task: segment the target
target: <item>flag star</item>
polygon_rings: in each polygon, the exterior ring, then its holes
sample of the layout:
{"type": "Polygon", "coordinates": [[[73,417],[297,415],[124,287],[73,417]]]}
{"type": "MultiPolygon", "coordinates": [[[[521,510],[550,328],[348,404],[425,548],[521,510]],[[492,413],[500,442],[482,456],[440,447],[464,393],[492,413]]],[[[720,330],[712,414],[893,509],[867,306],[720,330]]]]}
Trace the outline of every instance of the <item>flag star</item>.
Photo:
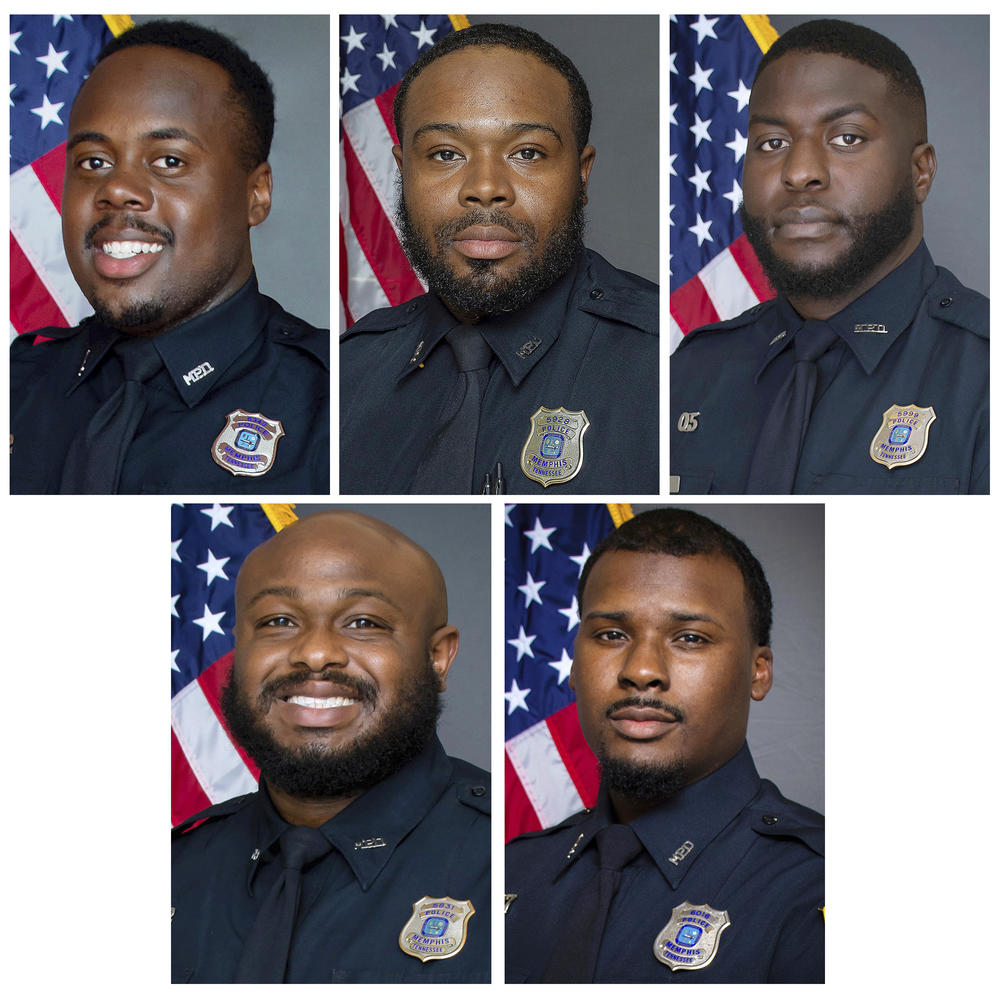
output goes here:
{"type": "Polygon", "coordinates": [[[342,90],[342,96],[352,90],[355,92],[360,93],[355,82],[360,78],[361,74],[351,74],[345,65],[343,76],[340,79],[342,90]]]}
{"type": "Polygon", "coordinates": [[[695,135],[695,146],[697,148],[702,140],[712,141],[707,130],[713,121],[710,119],[703,121],[695,111],[695,124],[688,129],[695,135]]]}
{"type": "Polygon", "coordinates": [[[723,195],[723,197],[731,201],[733,215],[738,211],[743,198],[740,186],[734,178],[731,192],[723,195]]]}
{"type": "Polygon", "coordinates": [[[349,34],[346,36],[340,36],[342,41],[347,44],[347,54],[356,49],[364,51],[364,47],[362,40],[368,32],[358,33],[353,25],[349,25],[349,34]]]}
{"type": "Polygon", "coordinates": [[[720,18],[707,19],[704,14],[700,14],[697,21],[689,25],[689,28],[698,34],[698,44],[702,43],[705,37],[718,38],[715,32],[714,26],[720,18]]]}
{"type": "Polygon", "coordinates": [[[584,567],[591,554],[591,550],[589,548],[589,544],[585,542],[582,551],[579,555],[569,557],[571,561],[578,565],[578,577],[581,576],[584,567]]]}
{"type": "Polygon", "coordinates": [[[537,603],[541,606],[543,603],[539,595],[541,588],[545,586],[547,581],[535,581],[529,571],[525,584],[516,588],[525,595],[525,607],[527,608],[532,602],[537,603]]]}
{"type": "Polygon", "coordinates": [[[526,695],[530,693],[531,688],[520,689],[517,684],[516,679],[512,679],[512,684],[510,692],[506,692],[504,696],[508,703],[508,716],[512,715],[514,711],[520,709],[528,710],[525,700],[526,695]]]}
{"type": "Polygon", "coordinates": [[[53,27],[57,26],[60,20],[65,19],[69,21],[73,21],[74,20],[72,15],[53,15],[53,27]]]}
{"type": "Polygon", "coordinates": [[[215,557],[211,549],[208,549],[207,560],[196,568],[205,572],[206,576],[206,587],[212,583],[214,579],[219,578],[227,580],[229,579],[224,570],[224,566],[228,562],[230,557],[225,557],[221,559],[215,557]]]}
{"type": "Polygon", "coordinates": [[[737,103],[737,112],[742,111],[748,104],[751,92],[751,89],[746,86],[740,78],[737,91],[727,92],[727,96],[732,97],[737,103]]]}
{"type": "Polygon", "coordinates": [[[10,52],[16,54],[21,54],[21,53],[17,46],[17,42],[23,32],[16,32],[10,33],[10,52]]]}
{"type": "Polygon", "coordinates": [[[570,607],[559,609],[559,613],[563,615],[567,618],[566,631],[569,632],[580,623],[578,604],[577,596],[573,595],[570,607]]]}
{"type": "Polygon", "coordinates": [[[538,517],[536,517],[533,529],[523,532],[524,536],[530,539],[532,543],[531,553],[534,553],[540,546],[552,551],[552,546],[549,541],[549,536],[557,529],[553,528],[543,528],[538,517]]]}
{"type": "Polygon", "coordinates": [[[234,527],[229,518],[229,513],[233,510],[233,506],[223,506],[218,503],[213,503],[211,508],[204,509],[200,512],[211,518],[212,524],[210,530],[214,532],[215,528],[221,524],[231,527],[234,527]]]}
{"type": "Polygon", "coordinates": [[[697,213],[697,223],[693,227],[688,227],[688,231],[693,232],[698,239],[699,248],[705,241],[714,242],[709,232],[712,220],[703,220],[700,213],[697,213]]]}
{"type": "Polygon", "coordinates": [[[565,648],[559,661],[550,661],[548,665],[558,671],[559,675],[557,683],[560,684],[569,676],[573,663],[573,661],[565,648]]]}
{"type": "Polygon", "coordinates": [[[409,32],[417,39],[418,47],[418,51],[425,44],[429,46],[433,45],[434,41],[434,35],[437,29],[428,29],[423,19],[421,19],[419,30],[409,32]]]}
{"type": "Polygon", "coordinates": [[[393,15],[380,15],[384,22],[384,27],[386,31],[391,27],[398,27],[395,16],[393,15]]]}
{"type": "Polygon", "coordinates": [[[536,635],[526,636],[523,626],[519,626],[519,636],[515,639],[507,640],[508,644],[514,646],[517,651],[517,661],[519,662],[526,653],[530,658],[534,658],[534,654],[531,650],[531,645],[537,637],[536,635]]]}
{"type": "Polygon", "coordinates": [[[389,67],[396,68],[394,60],[396,52],[388,50],[387,42],[384,42],[382,52],[376,53],[376,57],[382,64],[382,70],[386,71],[389,67]]]}
{"type": "Polygon", "coordinates": [[[676,159],[678,154],[669,154],[668,169],[669,175],[673,176],[677,176],[677,174],[673,167],[674,160],[676,159]]]}
{"type": "Polygon", "coordinates": [[[172,661],[171,666],[171,670],[176,672],[180,672],[180,668],[177,664],[176,660],[179,650],[171,650],[172,661]]]}
{"type": "Polygon", "coordinates": [[[210,634],[217,633],[221,635],[225,634],[219,623],[225,614],[225,610],[218,613],[212,613],[208,605],[205,603],[203,617],[193,620],[193,624],[197,625],[203,630],[202,642],[205,642],[210,634]]]}
{"type": "Polygon", "coordinates": [[[695,96],[699,95],[702,89],[713,90],[712,86],[709,82],[709,78],[714,70],[713,68],[703,69],[697,61],[695,63],[695,72],[687,78],[695,85],[695,96]]]}
{"type": "Polygon", "coordinates": [[[43,130],[50,124],[54,123],[59,124],[63,124],[59,116],[59,112],[64,105],[64,101],[54,104],[50,102],[47,95],[43,95],[43,104],[36,108],[31,109],[31,112],[39,116],[42,122],[41,129],[43,130]]]}
{"type": "Polygon", "coordinates": [[[669,119],[668,124],[676,126],[678,123],[675,116],[675,112],[678,105],[676,103],[669,105],[669,119]]]}
{"type": "Polygon", "coordinates": [[[695,172],[694,176],[688,178],[689,182],[695,186],[696,190],[696,196],[706,192],[711,192],[711,188],[707,180],[711,174],[711,170],[702,171],[695,163],[694,168],[695,172]]]}
{"type": "Polygon", "coordinates": [[[171,617],[180,617],[176,606],[180,596],[180,594],[172,595],[171,600],[172,600],[171,617]]]}
{"type": "Polygon", "coordinates": [[[516,504],[506,504],[504,508],[504,522],[505,526],[513,527],[512,521],[510,519],[510,514],[512,510],[516,507],[516,504]]]}
{"type": "Polygon", "coordinates": [[[747,146],[747,139],[738,129],[734,129],[734,137],[732,141],[724,145],[733,151],[734,157],[734,163],[738,163],[745,154],[747,146]]]}
{"type": "Polygon", "coordinates": [[[669,72],[676,74],[678,73],[675,63],[677,52],[671,52],[669,56],[670,61],[669,64],[669,72]]]}
{"type": "Polygon", "coordinates": [[[62,52],[57,52],[49,42],[47,55],[43,57],[36,57],[36,60],[46,66],[46,79],[50,78],[54,72],[58,72],[69,73],[63,63],[65,58],[69,53],[69,49],[62,52]]]}

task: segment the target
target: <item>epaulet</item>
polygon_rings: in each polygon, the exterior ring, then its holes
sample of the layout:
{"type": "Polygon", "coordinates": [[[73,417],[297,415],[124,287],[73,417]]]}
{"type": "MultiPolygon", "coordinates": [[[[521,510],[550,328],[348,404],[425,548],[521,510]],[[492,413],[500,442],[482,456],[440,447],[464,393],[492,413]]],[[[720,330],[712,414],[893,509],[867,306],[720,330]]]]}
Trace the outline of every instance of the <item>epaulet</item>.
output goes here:
{"type": "Polygon", "coordinates": [[[678,350],[683,348],[684,344],[693,340],[698,336],[712,332],[737,330],[757,322],[770,311],[774,308],[775,300],[771,299],[754,305],[737,316],[726,320],[696,328],[685,335],[678,346],[678,350]]]}
{"type": "Polygon", "coordinates": [[[526,841],[550,835],[577,826],[591,813],[593,809],[587,808],[576,813],[553,825],[539,830],[522,833],[508,842],[508,846],[522,841],[526,841]]]}
{"type": "Polygon", "coordinates": [[[172,840],[207,822],[225,817],[233,814],[245,805],[256,793],[247,793],[247,794],[215,804],[195,814],[171,829],[172,840]]]}
{"type": "Polygon", "coordinates": [[[638,275],[617,268],[595,251],[588,249],[586,274],[577,282],[574,294],[576,307],[583,311],[620,323],[625,323],[641,331],[655,336],[659,335],[659,289],[656,284],[638,275]]]}
{"type": "Polygon", "coordinates": [[[314,357],[329,371],[330,355],[330,333],[329,329],[317,328],[284,310],[278,302],[266,296],[262,296],[268,303],[269,311],[266,334],[270,341],[304,351],[314,357]]]}
{"type": "Polygon", "coordinates": [[[487,816],[491,816],[491,787],[488,774],[484,778],[460,779],[455,786],[455,791],[460,802],[487,816]]]}
{"type": "Polygon", "coordinates": [[[386,333],[399,329],[421,315],[426,307],[429,296],[424,294],[399,305],[374,310],[357,321],[346,331],[340,335],[341,343],[359,334],[386,333]]]}
{"type": "Polygon", "coordinates": [[[963,285],[951,272],[944,268],[938,268],[938,276],[927,292],[928,310],[931,317],[937,321],[961,328],[984,339],[989,340],[989,299],[980,293],[963,285]]]}
{"type": "Polygon", "coordinates": [[[26,355],[32,348],[48,342],[67,342],[85,330],[85,320],[84,324],[72,327],[47,327],[18,335],[11,343],[11,357],[18,357],[26,355]]]}
{"type": "Polygon", "coordinates": [[[751,827],[756,833],[770,838],[797,839],[819,856],[825,856],[825,823],[822,815],[803,805],[784,798],[771,782],[763,781],[764,791],[750,806],[757,814],[750,823],[751,827]]]}

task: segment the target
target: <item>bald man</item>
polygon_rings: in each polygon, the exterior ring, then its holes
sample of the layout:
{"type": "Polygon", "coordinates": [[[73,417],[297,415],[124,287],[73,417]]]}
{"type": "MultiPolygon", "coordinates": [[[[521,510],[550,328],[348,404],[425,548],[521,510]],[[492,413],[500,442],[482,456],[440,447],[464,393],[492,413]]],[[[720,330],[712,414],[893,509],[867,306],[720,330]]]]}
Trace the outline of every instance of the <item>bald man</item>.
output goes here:
{"type": "Polygon", "coordinates": [[[209,808],[177,827],[173,833],[172,982],[489,982],[489,774],[446,754],[435,734],[442,690],[459,645],[458,629],[449,623],[444,579],[432,556],[394,528],[364,514],[335,510],[296,522],[250,553],[237,578],[234,665],[220,702],[231,734],[262,770],[259,791],[209,808]]]}

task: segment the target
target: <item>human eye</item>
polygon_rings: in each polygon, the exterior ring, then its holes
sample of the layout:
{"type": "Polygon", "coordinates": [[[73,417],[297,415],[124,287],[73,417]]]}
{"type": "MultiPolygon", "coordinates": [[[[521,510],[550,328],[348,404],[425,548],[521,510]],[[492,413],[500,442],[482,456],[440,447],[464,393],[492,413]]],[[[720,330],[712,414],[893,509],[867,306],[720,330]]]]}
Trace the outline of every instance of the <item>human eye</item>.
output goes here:
{"type": "Polygon", "coordinates": [[[627,634],[619,628],[611,627],[600,629],[594,633],[594,638],[599,641],[610,643],[622,642],[627,639],[627,634]]]}
{"type": "Polygon", "coordinates": [[[785,148],[789,145],[789,140],[782,137],[767,137],[757,142],[757,148],[764,152],[775,152],[785,148]]]}
{"type": "Polygon", "coordinates": [[[347,622],[346,628],[360,631],[379,630],[384,630],[388,627],[383,623],[373,618],[363,616],[359,616],[347,622]]]}
{"type": "Polygon", "coordinates": [[[429,154],[429,158],[438,162],[449,163],[456,162],[461,158],[461,154],[454,150],[448,149],[440,149],[429,154]]]}
{"type": "Polygon", "coordinates": [[[516,150],[511,156],[519,162],[535,162],[544,158],[545,154],[539,149],[532,147],[526,147],[516,150]]]}
{"type": "Polygon", "coordinates": [[[263,628],[280,628],[293,627],[295,623],[294,619],[287,615],[278,614],[269,616],[263,619],[258,623],[258,627],[263,628]]]}
{"type": "Polygon", "coordinates": [[[160,169],[174,171],[186,165],[185,161],[178,156],[173,154],[164,154],[152,160],[152,165],[160,169]]]}
{"type": "Polygon", "coordinates": [[[94,154],[81,157],[77,162],[78,167],[83,170],[89,172],[93,172],[108,168],[112,165],[109,160],[103,156],[94,154]]]}
{"type": "Polygon", "coordinates": [[[843,148],[854,148],[863,144],[866,140],[861,136],[855,133],[845,132],[837,135],[831,138],[831,144],[843,148]]]}

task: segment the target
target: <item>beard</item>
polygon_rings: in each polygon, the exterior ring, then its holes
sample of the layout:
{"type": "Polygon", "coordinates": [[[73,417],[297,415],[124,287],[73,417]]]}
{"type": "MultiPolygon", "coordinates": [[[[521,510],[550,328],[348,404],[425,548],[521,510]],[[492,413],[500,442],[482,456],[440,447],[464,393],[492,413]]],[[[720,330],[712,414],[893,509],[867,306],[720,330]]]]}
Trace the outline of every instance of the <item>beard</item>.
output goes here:
{"type": "Polygon", "coordinates": [[[401,245],[412,266],[434,293],[455,310],[477,316],[485,316],[513,312],[529,304],[568,272],[583,249],[584,219],[584,188],[580,184],[574,204],[567,218],[540,245],[536,228],[529,223],[513,219],[504,209],[473,210],[433,230],[435,252],[426,236],[414,223],[406,205],[403,189],[399,188],[396,217],[396,223],[401,245]],[[469,259],[467,273],[458,273],[445,259],[452,239],[472,225],[483,226],[503,226],[516,234],[532,254],[513,275],[504,278],[497,273],[501,260],[469,259]]]}
{"type": "Polygon", "coordinates": [[[787,298],[837,299],[849,293],[863,283],[868,276],[901,245],[913,230],[916,202],[912,187],[908,181],[882,208],[869,214],[855,217],[840,216],[836,221],[845,227],[851,239],[851,245],[836,259],[826,265],[801,265],[779,258],[773,251],[764,218],[751,216],[742,203],[740,207],[740,218],[747,237],[773,287],[787,298]]]}
{"type": "Polygon", "coordinates": [[[395,698],[383,707],[381,718],[349,743],[333,748],[319,741],[292,748],[278,742],[266,724],[268,706],[286,690],[306,680],[329,680],[351,690],[367,713],[378,706],[378,690],[373,683],[330,668],[319,675],[304,669],[265,686],[254,703],[238,682],[235,664],[221,695],[221,707],[229,732],[255,761],[268,782],[298,799],[327,799],[359,794],[391,776],[422,751],[434,736],[441,708],[440,681],[429,659],[397,690],[395,698]]]}

